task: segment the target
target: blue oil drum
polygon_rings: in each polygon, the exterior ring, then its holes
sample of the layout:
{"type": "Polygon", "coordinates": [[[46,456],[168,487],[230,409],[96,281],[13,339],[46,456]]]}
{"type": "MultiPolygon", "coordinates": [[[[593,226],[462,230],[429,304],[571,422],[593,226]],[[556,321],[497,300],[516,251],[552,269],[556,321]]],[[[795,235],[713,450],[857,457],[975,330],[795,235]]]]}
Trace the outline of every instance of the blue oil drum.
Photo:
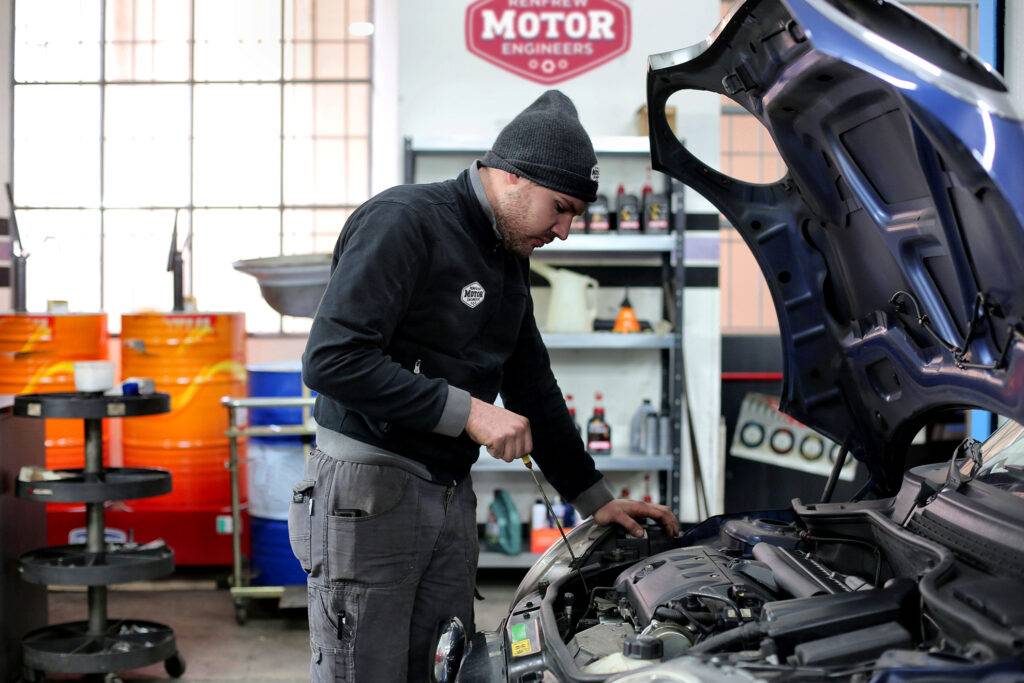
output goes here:
{"type": "Polygon", "coordinates": [[[251,566],[253,571],[253,585],[274,586],[305,585],[307,576],[291,549],[288,537],[287,521],[266,519],[250,515],[251,566]]]}
{"type": "MultiPolygon", "coordinates": [[[[248,396],[253,397],[300,397],[302,393],[301,372],[301,360],[289,360],[256,364],[252,364],[247,367],[248,375],[248,396]]],[[[253,426],[278,425],[297,425],[302,423],[302,408],[249,408],[249,424],[253,426]]]]}

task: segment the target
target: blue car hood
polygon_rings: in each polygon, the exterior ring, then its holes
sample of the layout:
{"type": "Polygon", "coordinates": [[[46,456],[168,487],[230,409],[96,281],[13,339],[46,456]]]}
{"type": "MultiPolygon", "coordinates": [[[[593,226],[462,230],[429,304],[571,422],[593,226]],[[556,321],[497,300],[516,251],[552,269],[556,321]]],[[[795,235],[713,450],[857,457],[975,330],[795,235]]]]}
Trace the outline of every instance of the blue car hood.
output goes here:
{"type": "Polygon", "coordinates": [[[771,289],[784,349],[783,410],[846,446],[868,467],[880,492],[893,493],[899,488],[907,446],[920,427],[939,410],[972,405],[1024,421],[1024,128],[1000,77],[961,48],[894,3],[877,0],[748,0],[733,11],[707,40],[698,45],[650,57],[647,83],[653,165],[704,194],[734,225],[752,251],[771,289]],[[789,170],[784,178],[774,184],[751,184],[723,175],[690,154],[671,131],[664,114],[667,97],[687,88],[726,94],[766,126],[789,170]]]}

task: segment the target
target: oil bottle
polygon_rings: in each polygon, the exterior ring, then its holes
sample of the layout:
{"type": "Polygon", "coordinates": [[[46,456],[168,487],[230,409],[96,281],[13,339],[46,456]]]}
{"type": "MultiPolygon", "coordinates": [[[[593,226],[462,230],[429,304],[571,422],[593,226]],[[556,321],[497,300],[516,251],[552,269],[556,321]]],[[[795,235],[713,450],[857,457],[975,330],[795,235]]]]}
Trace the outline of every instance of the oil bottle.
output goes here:
{"type": "Polygon", "coordinates": [[[586,226],[587,232],[601,234],[607,233],[611,230],[610,215],[610,211],[607,197],[603,194],[599,194],[594,202],[588,205],[586,212],[586,226]]]}
{"type": "Polygon", "coordinates": [[[593,455],[611,455],[611,429],[605,419],[605,410],[601,403],[603,397],[600,392],[596,392],[594,412],[587,426],[587,450],[593,455]]]}
{"type": "Polygon", "coordinates": [[[641,229],[641,217],[640,204],[637,196],[631,193],[626,193],[622,184],[618,187],[617,200],[617,229],[619,233],[634,234],[639,233],[641,229]]]}

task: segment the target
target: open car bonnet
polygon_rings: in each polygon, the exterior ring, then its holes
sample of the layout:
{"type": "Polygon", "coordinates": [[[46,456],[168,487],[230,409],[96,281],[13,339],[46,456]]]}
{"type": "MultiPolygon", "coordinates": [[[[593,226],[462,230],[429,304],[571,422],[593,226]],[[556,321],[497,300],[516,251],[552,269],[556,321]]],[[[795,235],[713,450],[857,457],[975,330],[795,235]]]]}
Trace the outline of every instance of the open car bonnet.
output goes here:
{"type": "Polygon", "coordinates": [[[1023,421],[1024,413],[1024,128],[1001,79],[969,54],[899,6],[883,0],[749,0],[738,6],[703,44],[650,57],[647,83],[653,165],[704,194],[741,233],[764,273],[777,311],[784,356],[783,410],[849,448],[867,466],[882,494],[898,490],[907,446],[928,417],[946,407],[975,406],[1023,421]],[[774,184],[752,184],[722,175],[689,153],[670,130],[664,112],[667,97],[686,88],[725,94],[758,118],[771,134],[789,172],[774,184]]]}

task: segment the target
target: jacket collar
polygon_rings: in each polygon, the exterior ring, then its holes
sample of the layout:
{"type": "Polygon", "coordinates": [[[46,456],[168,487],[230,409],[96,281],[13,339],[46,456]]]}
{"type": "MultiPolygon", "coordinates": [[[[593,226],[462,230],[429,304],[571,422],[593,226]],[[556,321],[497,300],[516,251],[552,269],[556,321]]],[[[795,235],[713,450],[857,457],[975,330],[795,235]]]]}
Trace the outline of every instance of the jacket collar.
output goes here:
{"type": "MultiPolygon", "coordinates": [[[[475,166],[475,161],[474,166],[464,171],[455,179],[453,183],[457,200],[466,219],[467,230],[474,235],[478,242],[485,248],[494,248],[500,246],[501,242],[494,219],[493,210],[484,193],[482,198],[477,194],[472,177],[475,172],[480,183],[479,171],[475,166]]],[[[480,187],[482,194],[482,181],[480,187]]]]}

